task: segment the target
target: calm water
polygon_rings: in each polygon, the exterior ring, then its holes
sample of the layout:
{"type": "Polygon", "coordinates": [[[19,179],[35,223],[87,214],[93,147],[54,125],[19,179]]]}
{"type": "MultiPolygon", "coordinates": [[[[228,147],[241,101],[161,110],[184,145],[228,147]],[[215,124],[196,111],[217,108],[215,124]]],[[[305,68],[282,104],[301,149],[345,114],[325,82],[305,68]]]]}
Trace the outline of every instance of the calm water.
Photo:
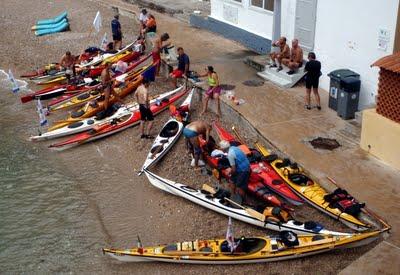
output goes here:
{"type": "Polygon", "coordinates": [[[5,79],[5,74],[0,72],[0,101],[1,105],[0,114],[1,127],[0,142],[0,219],[0,271],[9,273],[22,272],[67,272],[86,261],[88,255],[84,255],[93,243],[86,236],[90,226],[88,222],[86,200],[81,198],[85,195],[76,188],[76,180],[67,174],[60,174],[61,170],[45,150],[27,140],[32,128],[37,127],[38,118],[32,116],[33,103],[29,107],[29,115],[27,112],[28,108],[19,103],[19,95],[14,95],[9,91],[10,85],[5,79]]]}

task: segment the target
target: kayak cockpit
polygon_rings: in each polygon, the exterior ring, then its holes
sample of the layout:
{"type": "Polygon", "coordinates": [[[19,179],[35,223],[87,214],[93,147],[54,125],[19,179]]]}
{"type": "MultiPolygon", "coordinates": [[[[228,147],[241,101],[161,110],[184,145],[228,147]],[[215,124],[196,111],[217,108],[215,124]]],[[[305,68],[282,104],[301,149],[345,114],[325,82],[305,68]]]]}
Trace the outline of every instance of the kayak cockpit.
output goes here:
{"type": "MultiPolygon", "coordinates": [[[[232,255],[234,255],[238,253],[243,254],[251,254],[256,253],[260,251],[265,248],[267,242],[265,239],[257,238],[245,238],[243,237],[239,239],[235,239],[235,248],[233,252],[232,251],[232,255]]],[[[231,247],[228,242],[227,240],[226,240],[222,242],[220,246],[221,252],[226,253],[230,253],[231,251],[231,247]]]]}

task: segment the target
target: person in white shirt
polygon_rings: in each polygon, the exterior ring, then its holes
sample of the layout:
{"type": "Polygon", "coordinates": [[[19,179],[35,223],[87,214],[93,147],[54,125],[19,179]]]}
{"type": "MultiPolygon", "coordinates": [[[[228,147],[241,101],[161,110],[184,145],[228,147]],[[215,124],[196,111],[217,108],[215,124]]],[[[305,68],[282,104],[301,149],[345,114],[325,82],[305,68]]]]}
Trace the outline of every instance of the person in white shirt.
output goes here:
{"type": "Polygon", "coordinates": [[[141,30],[146,27],[146,23],[148,19],[148,13],[146,9],[142,9],[140,14],[139,15],[140,28],[141,30]]]}

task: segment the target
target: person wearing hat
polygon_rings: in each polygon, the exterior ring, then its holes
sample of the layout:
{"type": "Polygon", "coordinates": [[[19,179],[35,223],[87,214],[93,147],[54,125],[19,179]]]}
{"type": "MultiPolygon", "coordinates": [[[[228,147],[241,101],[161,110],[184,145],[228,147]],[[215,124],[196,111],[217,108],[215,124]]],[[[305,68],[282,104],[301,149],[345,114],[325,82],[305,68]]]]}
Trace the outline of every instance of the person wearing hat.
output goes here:
{"type": "Polygon", "coordinates": [[[122,36],[121,25],[119,21],[119,16],[120,15],[116,14],[111,22],[111,26],[113,39],[114,43],[114,49],[119,50],[121,49],[122,43],[122,36]]]}
{"type": "Polygon", "coordinates": [[[241,149],[235,146],[231,146],[229,142],[223,139],[219,144],[220,149],[228,153],[227,156],[229,163],[231,167],[229,173],[230,171],[230,177],[231,181],[230,186],[232,194],[236,194],[240,195],[244,202],[245,198],[248,182],[250,175],[250,163],[246,155],[242,151],[241,149]]]}

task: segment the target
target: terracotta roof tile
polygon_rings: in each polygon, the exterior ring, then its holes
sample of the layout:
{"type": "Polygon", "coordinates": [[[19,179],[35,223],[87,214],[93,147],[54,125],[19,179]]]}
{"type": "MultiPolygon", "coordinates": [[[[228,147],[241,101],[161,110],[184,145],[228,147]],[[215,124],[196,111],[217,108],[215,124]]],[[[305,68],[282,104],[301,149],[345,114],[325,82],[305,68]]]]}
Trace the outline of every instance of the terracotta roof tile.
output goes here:
{"type": "Polygon", "coordinates": [[[391,55],[387,56],[386,56],[378,60],[371,65],[372,66],[377,66],[379,67],[393,72],[400,73],[400,52],[398,52],[391,55]]]}

